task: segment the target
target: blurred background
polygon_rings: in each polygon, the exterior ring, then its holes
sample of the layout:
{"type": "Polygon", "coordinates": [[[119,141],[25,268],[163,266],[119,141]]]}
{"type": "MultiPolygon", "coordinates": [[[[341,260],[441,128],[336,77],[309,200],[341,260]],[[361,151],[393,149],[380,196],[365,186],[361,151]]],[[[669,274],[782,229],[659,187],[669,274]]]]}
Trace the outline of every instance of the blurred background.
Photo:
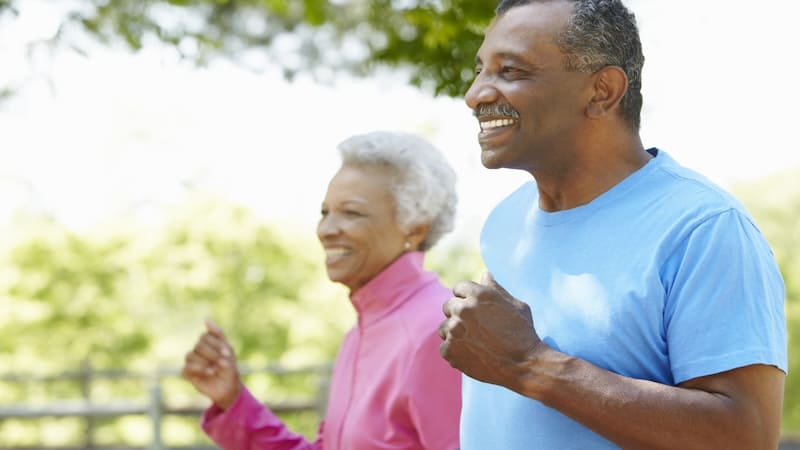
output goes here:
{"type": "MultiPolygon", "coordinates": [[[[327,281],[314,231],[327,181],[339,166],[335,144],[353,134],[382,129],[422,133],[442,149],[458,173],[460,202],[456,230],[429,253],[427,264],[451,283],[482,273],[476,242],[481,222],[494,203],[527,179],[521,172],[485,170],[480,164],[476,122],[463,102],[483,30],[493,14],[494,2],[469,0],[0,0],[0,448],[203,448],[211,445],[199,430],[197,414],[207,403],[175,375],[208,316],[220,323],[234,343],[252,389],[299,431],[313,436],[324,402],[327,367],[354,316],[344,290],[327,281]]],[[[639,22],[645,55],[642,137],[646,146],[657,146],[736,194],[745,202],[774,248],[787,284],[791,368],[785,396],[783,430],[787,441],[800,435],[800,294],[800,147],[793,135],[798,118],[796,32],[792,31],[800,6],[795,0],[765,0],[761,2],[626,0],[639,22]]]]}

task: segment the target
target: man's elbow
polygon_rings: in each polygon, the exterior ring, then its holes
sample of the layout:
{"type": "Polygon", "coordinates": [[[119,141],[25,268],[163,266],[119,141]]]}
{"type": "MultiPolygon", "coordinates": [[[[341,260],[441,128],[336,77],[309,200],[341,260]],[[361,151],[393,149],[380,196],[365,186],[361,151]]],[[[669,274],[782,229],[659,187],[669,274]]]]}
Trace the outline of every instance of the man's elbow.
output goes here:
{"type": "Polygon", "coordinates": [[[760,450],[774,450],[778,448],[780,440],[780,420],[782,407],[778,408],[769,408],[776,410],[767,412],[753,408],[746,413],[740,414],[739,419],[735,425],[738,432],[723,433],[729,434],[733,439],[730,440],[728,448],[760,450]]]}

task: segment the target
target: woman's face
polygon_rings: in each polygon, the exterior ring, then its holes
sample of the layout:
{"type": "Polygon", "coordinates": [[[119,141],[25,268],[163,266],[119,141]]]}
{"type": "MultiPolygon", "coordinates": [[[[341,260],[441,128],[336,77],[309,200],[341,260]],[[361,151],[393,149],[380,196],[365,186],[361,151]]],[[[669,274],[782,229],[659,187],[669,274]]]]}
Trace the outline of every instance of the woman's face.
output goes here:
{"type": "Polygon", "coordinates": [[[388,171],[377,168],[366,168],[344,165],[331,180],[321,208],[321,216],[317,229],[318,237],[325,251],[327,272],[330,279],[345,285],[354,293],[404,252],[405,235],[396,222],[395,201],[389,187],[392,177],[388,171]]]}

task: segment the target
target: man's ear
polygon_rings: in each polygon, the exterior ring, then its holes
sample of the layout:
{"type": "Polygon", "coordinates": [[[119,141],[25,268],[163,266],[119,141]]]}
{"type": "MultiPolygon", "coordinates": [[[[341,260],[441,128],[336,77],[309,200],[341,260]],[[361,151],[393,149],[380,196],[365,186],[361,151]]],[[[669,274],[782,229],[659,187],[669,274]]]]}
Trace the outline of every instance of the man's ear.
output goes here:
{"type": "Polygon", "coordinates": [[[419,250],[420,245],[427,237],[430,231],[431,227],[431,223],[426,223],[413,226],[410,231],[406,235],[406,241],[411,244],[411,250],[419,250]]]}
{"type": "Polygon", "coordinates": [[[590,118],[599,118],[614,110],[621,101],[627,91],[628,81],[625,73],[619,66],[607,66],[595,72],[592,76],[594,80],[594,94],[586,109],[586,115],[590,118]]]}

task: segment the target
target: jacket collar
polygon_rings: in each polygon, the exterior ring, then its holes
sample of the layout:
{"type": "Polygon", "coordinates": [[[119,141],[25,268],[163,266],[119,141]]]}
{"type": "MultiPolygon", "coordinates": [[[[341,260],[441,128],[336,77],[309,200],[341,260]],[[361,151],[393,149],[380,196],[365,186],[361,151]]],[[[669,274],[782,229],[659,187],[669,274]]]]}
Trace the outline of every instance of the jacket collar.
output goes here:
{"type": "Polygon", "coordinates": [[[381,319],[403,304],[410,296],[425,284],[437,277],[433,273],[424,271],[424,253],[417,251],[411,251],[401,255],[382,271],[350,296],[351,301],[357,312],[361,326],[367,326],[381,319]]]}

